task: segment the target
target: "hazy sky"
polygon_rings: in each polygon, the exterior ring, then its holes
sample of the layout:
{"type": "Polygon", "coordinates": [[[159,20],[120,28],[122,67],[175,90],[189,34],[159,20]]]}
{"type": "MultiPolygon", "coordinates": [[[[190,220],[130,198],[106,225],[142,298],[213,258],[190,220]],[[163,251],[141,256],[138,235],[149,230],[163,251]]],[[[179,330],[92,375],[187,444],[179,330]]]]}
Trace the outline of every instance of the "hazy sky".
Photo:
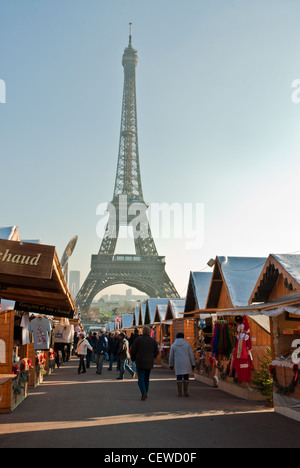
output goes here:
{"type": "Polygon", "coordinates": [[[39,238],[46,244],[56,245],[60,257],[70,238],[77,234],[80,239],[70,263],[70,269],[80,270],[84,280],[89,271],[91,254],[98,253],[101,241],[96,234],[96,206],[112,199],[117,164],[123,85],[122,54],[128,43],[129,22],[133,22],[133,45],[138,51],[137,98],[140,160],[144,195],[146,202],[204,203],[205,212],[204,224],[205,234],[204,246],[196,250],[187,250],[185,239],[156,240],[159,253],[167,257],[167,271],[181,295],[185,294],[190,271],[202,270],[210,258],[217,255],[256,256],[300,251],[299,183],[300,165],[300,104],[292,103],[293,81],[300,78],[300,0],[105,0],[0,0],[0,79],[6,82],[6,104],[0,104],[1,205],[0,226],[18,225],[23,239],[39,238]]]}

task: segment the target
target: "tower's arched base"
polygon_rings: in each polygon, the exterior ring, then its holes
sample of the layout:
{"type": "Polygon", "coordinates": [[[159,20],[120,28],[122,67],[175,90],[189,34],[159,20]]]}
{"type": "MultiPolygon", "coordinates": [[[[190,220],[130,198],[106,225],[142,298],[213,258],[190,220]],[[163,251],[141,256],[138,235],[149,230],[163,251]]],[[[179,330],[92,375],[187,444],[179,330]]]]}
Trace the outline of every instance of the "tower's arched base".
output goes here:
{"type": "Polygon", "coordinates": [[[117,255],[113,257],[104,255],[92,255],[92,261],[91,270],[76,298],[76,306],[83,312],[88,312],[92,302],[96,295],[107,287],[118,284],[124,284],[137,289],[143,292],[152,298],[179,298],[177,291],[167,274],[165,270],[165,264],[164,257],[142,257],[135,255],[117,255]]]}

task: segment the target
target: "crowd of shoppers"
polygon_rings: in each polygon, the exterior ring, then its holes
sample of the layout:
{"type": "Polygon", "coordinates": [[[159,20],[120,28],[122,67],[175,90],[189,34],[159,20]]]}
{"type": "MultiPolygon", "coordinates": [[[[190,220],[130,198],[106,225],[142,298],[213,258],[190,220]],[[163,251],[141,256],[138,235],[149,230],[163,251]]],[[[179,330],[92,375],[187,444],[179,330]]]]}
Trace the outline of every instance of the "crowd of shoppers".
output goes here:
{"type": "MultiPolygon", "coordinates": [[[[95,362],[96,366],[96,374],[102,375],[103,370],[103,365],[105,360],[109,362],[108,371],[112,372],[115,361],[119,375],[116,380],[124,380],[125,371],[127,371],[133,380],[138,373],[138,384],[141,394],[142,401],[146,400],[148,396],[151,371],[153,369],[155,360],[159,353],[158,344],[154,339],[150,337],[150,327],[144,326],[142,335],[139,335],[137,328],[129,339],[123,332],[118,331],[113,334],[104,333],[101,329],[98,333],[91,334],[87,337],[83,333],[79,335],[77,343],[76,353],[79,358],[79,364],[78,373],[86,373],[86,367],[90,367],[90,361],[95,362]]],[[[177,388],[179,397],[183,396],[188,397],[189,377],[196,365],[194,355],[190,344],[184,340],[184,334],[179,333],[176,340],[171,349],[169,363],[171,370],[175,368],[175,372],[177,380],[177,388]]]]}
{"type": "Polygon", "coordinates": [[[123,332],[116,332],[113,334],[104,333],[101,329],[98,333],[90,334],[87,338],[83,332],[79,335],[76,349],[76,353],[79,358],[79,364],[78,373],[86,373],[86,368],[89,368],[91,361],[96,363],[96,373],[101,375],[103,371],[103,364],[105,360],[109,362],[108,371],[112,371],[114,362],[116,362],[117,369],[120,373],[116,380],[124,380],[125,370],[129,373],[133,380],[138,373],[138,383],[141,393],[143,402],[148,396],[151,369],[153,368],[155,359],[158,355],[158,345],[156,341],[150,337],[150,327],[143,327],[143,335],[140,336],[137,328],[129,339],[123,332]]]}

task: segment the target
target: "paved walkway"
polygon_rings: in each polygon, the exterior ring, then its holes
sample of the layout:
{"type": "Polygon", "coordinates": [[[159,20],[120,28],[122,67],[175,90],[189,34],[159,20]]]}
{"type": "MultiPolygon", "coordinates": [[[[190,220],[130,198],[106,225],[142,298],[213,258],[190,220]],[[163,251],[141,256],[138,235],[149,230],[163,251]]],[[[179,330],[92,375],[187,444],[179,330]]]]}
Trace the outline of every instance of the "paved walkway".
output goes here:
{"type": "Polygon", "coordinates": [[[134,448],[185,448],[258,447],[279,448],[300,447],[300,424],[282,416],[275,414],[273,410],[261,403],[247,402],[195,381],[191,382],[189,399],[177,397],[173,373],[157,366],[153,371],[148,401],[142,402],[136,380],[130,380],[116,381],[117,371],[108,372],[106,367],[102,376],[96,375],[94,367],[88,369],[87,374],[77,375],[77,359],[73,359],[47,378],[35,390],[30,390],[28,398],[10,415],[0,415],[0,448],[134,448]]]}

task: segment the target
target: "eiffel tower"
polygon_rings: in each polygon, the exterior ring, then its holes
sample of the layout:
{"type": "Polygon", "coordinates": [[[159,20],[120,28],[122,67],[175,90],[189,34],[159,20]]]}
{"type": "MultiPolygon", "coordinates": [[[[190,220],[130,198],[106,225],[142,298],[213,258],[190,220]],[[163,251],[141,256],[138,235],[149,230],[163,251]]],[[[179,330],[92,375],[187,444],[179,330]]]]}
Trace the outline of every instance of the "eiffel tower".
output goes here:
{"type": "Polygon", "coordinates": [[[140,172],[138,142],[136,101],[136,69],[138,62],[137,52],[132,46],[132,30],[130,25],[129,45],[124,52],[122,62],[124,69],[124,84],[119,148],[117,171],[113,199],[107,209],[109,216],[101,246],[98,255],[92,255],[90,272],[87,277],[76,298],[76,306],[82,311],[87,312],[95,296],[102,290],[112,285],[123,284],[136,288],[153,298],[180,298],[165,270],[165,257],[159,256],[152,236],[146,213],[148,206],[144,203],[140,172]],[[134,237],[135,255],[115,255],[120,226],[131,225],[136,222],[134,237]]]}

